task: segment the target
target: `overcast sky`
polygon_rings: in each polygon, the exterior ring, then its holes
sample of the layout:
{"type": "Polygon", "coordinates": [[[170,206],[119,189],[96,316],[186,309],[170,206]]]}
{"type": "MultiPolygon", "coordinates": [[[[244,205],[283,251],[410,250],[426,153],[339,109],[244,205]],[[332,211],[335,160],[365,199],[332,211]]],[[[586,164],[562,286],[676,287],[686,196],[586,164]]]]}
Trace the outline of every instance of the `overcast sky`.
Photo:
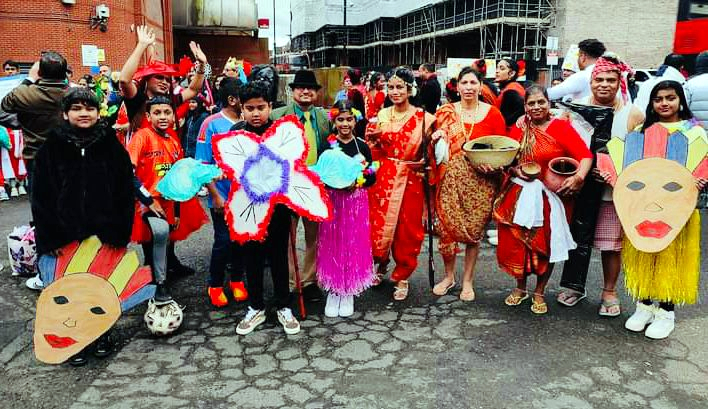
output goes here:
{"type": "Polygon", "coordinates": [[[276,37],[276,42],[278,46],[284,45],[289,41],[290,29],[290,0],[257,0],[258,12],[258,18],[270,18],[270,29],[259,29],[259,36],[269,38],[269,48],[272,49],[273,37],[273,4],[275,1],[275,11],[276,17],[275,21],[276,37]]]}

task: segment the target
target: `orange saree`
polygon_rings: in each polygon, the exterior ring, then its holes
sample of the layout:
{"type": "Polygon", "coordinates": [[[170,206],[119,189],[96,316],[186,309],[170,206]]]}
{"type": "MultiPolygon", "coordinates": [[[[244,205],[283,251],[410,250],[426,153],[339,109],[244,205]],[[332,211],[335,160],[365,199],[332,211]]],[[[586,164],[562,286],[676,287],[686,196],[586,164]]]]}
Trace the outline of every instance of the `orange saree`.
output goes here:
{"type": "Polygon", "coordinates": [[[466,158],[461,149],[464,142],[488,135],[503,135],[507,132],[504,120],[498,109],[492,106],[485,117],[476,124],[463,123],[454,104],[445,104],[436,113],[436,121],[438,128],[446,131],[450,150],[450,159],[447,165],[441,167],[441,176],[436,193],[435,208],[438,218],[439,250],[444,259],[448,260],[454,257],[458,251],[457,243],[476,244],[484,237],[484,228],[491,218],[493,201],[498,195],[502,178],[499,174],[485,175],[476,171],[466,158]]]}

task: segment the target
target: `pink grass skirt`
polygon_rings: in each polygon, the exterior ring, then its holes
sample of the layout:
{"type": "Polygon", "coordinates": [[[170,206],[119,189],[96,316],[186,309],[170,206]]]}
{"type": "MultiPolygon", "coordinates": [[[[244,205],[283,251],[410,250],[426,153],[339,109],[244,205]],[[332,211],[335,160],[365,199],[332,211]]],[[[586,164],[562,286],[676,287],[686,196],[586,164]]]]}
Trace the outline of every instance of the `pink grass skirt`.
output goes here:
{"type": "Polygon", "coordinates": [[[320,287],[341,296],[358,295],[371,286],[374,278],[372,251],[370,236],[368,193],[366,189],[359,188],[354,191],[327,189],[333,208],[333,217],[330,221],[320,223],[317,248],[317,276],[320,287]]]}

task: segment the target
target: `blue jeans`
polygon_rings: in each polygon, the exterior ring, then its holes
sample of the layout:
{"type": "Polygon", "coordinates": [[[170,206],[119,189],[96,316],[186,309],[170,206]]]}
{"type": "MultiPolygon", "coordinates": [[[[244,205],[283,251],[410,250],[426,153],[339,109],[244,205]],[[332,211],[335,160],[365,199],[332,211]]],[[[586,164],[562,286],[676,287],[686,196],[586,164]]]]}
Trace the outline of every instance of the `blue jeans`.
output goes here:
{"type": "Polygon", "coordinates": [[[231,282],[243,281],[244,271],[244,266],[242,258],[242,248],[238,243],[230,241],[229,230],[223,212],[215,212],[212,208],[210,210],[214,232],[214,243],[213,243],[210,263],[208,285],[211,287],[220,287],[224,285],[224,281],[227,269],[229,269],[230,277],[231,282]]]}

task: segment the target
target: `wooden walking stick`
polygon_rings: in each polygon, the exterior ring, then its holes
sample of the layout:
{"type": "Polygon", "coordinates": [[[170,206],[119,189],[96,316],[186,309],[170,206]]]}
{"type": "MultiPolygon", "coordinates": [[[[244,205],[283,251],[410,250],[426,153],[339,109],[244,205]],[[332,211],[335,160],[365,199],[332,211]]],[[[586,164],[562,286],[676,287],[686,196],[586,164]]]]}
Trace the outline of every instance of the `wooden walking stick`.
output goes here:
{"type": "Polygon", "coordinates": [[[424,192],[427,210],[427,220],[426,227],[428,235],[428,275],[430,288],[433,288],[435,284],[434,257],[433,256],[433,225],[432,198],[430,182],[430,157],[428,149],[430,147],[431,137],[426,135],[425,112],[424,112],[422,124],[423,125],[422,134],[423,141],[422,142],[424,170],[423,176],[424,192]]]}
{"type": "Polygon", "coordinates": [[[291,241],[290,249],[292,254],[292,258],[294,267],[296,290],[298,294],[298,301],[300,316],[301,320],[305,320],[307,315],[305,307],[301,281],[296,246],[296,235],[297,223],[291,223],[290,236],[290,243],[291,241]]]}

